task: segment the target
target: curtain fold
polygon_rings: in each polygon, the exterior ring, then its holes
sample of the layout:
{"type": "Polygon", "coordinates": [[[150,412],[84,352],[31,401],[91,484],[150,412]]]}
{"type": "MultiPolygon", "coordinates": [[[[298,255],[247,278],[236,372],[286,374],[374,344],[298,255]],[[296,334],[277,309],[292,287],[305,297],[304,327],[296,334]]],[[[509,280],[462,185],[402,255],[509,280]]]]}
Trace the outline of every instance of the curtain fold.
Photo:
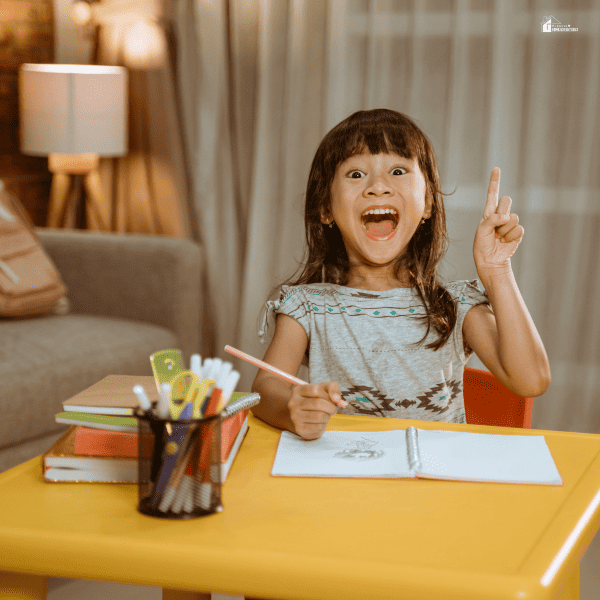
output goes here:
{"type": "Polygon", "coordinates": [[[237,151],[234,147],[230,94],[230,69],[229,12],[227,2],[177,2],[175,16],[178,32],[180,65],[178,72],[186,134],[185,141],[191,167],[192,190],[191,197],[198,221],[199,237],[203,245],[206,267],[203,325],[204,331],[202,354],[208,356],[222,355],[224,345],[235,343],[241,280],[241,259],[246,234],[241,210],[240,186],[234,183],[241,177],[237,151]]]}
{"type": "MultiPolygon", "coordinates": [[[[258,312],[274,285],[292,275],[297,269],[304,256],[303,200],[311,161],[324,130],[327,52],[327,3],[316,0],[297,0],[281,3],[264,0],[259,3],[257,105],[255,158],[251,188],[247,247],[240,312],[239,345],[251,354],[262,357],[266,349],[256,338],[258,312]]],[[[251,385],[256,370],[249,365],[239,364],[247,385],[251,385]]]]}
{"type": "MultiPolygon", "coordinates": [[[[501,195],[510,195],[526,234],[512,261],[516,279],[549,354],[553,378],[549,391],[534,402],[533,426],[537,428],[600,432],[600,409],[595,399],[600,377],[600,313],[593,309],[600,290],[598,229],[600,225],[600,174],[594,158],[600,153],[599,80],[600,1],[552,3],[481,0],[311,0],[228,2],[224,0],[186,0],[179,3],[176,22],[180,46],[178,75],[184,98],[185,127],[194,184],[192,195],[207,259],[209,321],[215,354],[227,359],[221,348],[228,343],[261,358],[266,348],[256,338],[258,314],[272,287],[293,273],[304,256],[303,200],[310,164],[321,138],[331,127],[356,110],[384,106],[406,113],[418,122],[434,145],[445,197],[450,247],[440,271],[447,279],[470,279],[477,276],[472,254],[473,237],[482,214],[491,170],[496,165],[502,169],[501,195]],[[576,32],[541,33],[541,21],[547,14],[580,29],[576,32]]],[[[243,374],[239,389],[249,389],[257,369],[234,361],[243,374]]],[[[474,358],[470,366],[483,366],[474,358]]]]}
{"type": "MultiPolygon", "coordinates": [[[[170,235],[177,237],[191,237],[193,228],[190,218],[192,212],[187,204],[189,184],[185,166],[185,157],[181,134],[181,124],[172,63],[167,59],[163,65],[150,69],[132,68],[124,59],[124,42],[133,23],[116,20],[102,25],[99,29],[96,61],[100,64],[129,66],[129,150],[126,156],[116,159],[101,159],[100,174],[104,195],[110,206],[107,212],[112,215],[111,223],[104,226],[109,230],[170,235]]],[[[167,31],[160,34],[166,36],[167,31]]]]}

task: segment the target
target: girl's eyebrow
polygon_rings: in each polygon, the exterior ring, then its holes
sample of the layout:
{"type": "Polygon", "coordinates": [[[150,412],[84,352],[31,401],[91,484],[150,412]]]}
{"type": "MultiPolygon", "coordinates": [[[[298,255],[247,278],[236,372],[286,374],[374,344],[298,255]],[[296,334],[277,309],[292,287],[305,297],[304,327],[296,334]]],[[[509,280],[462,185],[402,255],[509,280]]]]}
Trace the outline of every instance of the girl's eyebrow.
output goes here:
{"type": "MultiPolygon", "coordinates": [[[[377,156],[375,155],[354,155],[341,162],[347,162],[350,164],[355,161],[356,162],[365,161],[363,160],[368,160],[368,156],[377,156]]],[[[390,156],[390,160],[394,161],[398,161],[398,160],[402,161],[411,162],[414,160],[414,157],[407,157],[396,154],[392,155],[394,156],[390,156]]]]}
{"type": "MultiPolygon", "coordinates": [[[[361,160],[366,160],[356,157],[352,157],[348,159],[348,165],[344,169],[344,171],[349,172],[356,170],[360,170],[367,167],[365,166],[367,165],[361,164],[361,160]]],[[[404,157],[397,155],[391,160],[390,164],[393,165],[389,168],[395,168],[394,165],[400,165],[404,167],[413,165],[413,159],[404,157]]]]}

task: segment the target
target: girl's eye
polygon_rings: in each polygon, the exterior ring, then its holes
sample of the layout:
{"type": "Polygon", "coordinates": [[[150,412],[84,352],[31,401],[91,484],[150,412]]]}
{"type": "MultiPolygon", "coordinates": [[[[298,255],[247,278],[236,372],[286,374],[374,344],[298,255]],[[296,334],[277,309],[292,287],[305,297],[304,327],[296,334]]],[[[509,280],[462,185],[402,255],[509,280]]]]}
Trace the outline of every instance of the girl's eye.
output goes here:
{"type": "MultiPolygon", "coordinates": [[[[348,177],[356,179],[364,177],[365,175],[366,174],[359,170],[354,170],[354,171],[349,172],[348,177]]],[[[395,167],[391,172],[391,174],[396,175],[402,175],[407,172],[405,169],[399,167],[395,167]]]]}

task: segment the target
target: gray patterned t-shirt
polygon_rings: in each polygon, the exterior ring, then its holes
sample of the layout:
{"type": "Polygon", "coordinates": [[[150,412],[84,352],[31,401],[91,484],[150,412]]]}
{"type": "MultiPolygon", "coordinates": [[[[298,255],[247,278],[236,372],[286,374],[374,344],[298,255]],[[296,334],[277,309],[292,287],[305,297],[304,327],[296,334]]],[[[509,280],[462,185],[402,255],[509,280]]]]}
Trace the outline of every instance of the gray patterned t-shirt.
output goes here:
{"type": "Polygon", "coordinates": [[[445,288],[456,301],[457,319],[453,332],[444,346],[436,351],[423,347],[439,337],[434,327],[420,348],[409,346],[422,338],[426,330],[426,324],[412,317],[425,314],[424,306],[411,288],[399,288],[383,291],[365,291],[332,284],[311,284],[296,286],[282,286],[279,299],[267,302],[264,309],[261,341],[265,341],[268,323],[273,321],[276,313],[286,314],[300,323],[308,335],[307,355],[304,360],[308,367],[310,384],[328,381],[339,381],[342,396],[350,405],[345,409],[338,409],[338,413],[465,423],[463,392],[463,370],[473,350],[463,345],[462,325],[467,312],[472,307],[489,301],[478,281],[461,280],[445,284],[445,288]]]}

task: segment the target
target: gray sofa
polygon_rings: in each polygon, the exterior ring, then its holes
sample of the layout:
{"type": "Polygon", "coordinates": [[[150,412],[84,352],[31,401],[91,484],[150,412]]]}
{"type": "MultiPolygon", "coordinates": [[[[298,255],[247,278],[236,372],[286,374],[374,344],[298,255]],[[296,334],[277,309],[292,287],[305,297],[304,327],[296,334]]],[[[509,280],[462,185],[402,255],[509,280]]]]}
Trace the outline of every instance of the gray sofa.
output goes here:
{"type": "Polygon", "coordinates": [[[68,315],[17,319],[0,319],[0,472],[46,451],[67,427],[55,423],[54,415],[62,410],[61,402],[109,374],[152,375],[149,355],[158,350],[175,347],[182,350],[186,363],[193,352],[202,352],[200,331],[202,306],[201,271],[202,255],[200,246],[192,241],[165,237],[37,228],[36,232],[67,285],[71,309],[68,315]]]}

